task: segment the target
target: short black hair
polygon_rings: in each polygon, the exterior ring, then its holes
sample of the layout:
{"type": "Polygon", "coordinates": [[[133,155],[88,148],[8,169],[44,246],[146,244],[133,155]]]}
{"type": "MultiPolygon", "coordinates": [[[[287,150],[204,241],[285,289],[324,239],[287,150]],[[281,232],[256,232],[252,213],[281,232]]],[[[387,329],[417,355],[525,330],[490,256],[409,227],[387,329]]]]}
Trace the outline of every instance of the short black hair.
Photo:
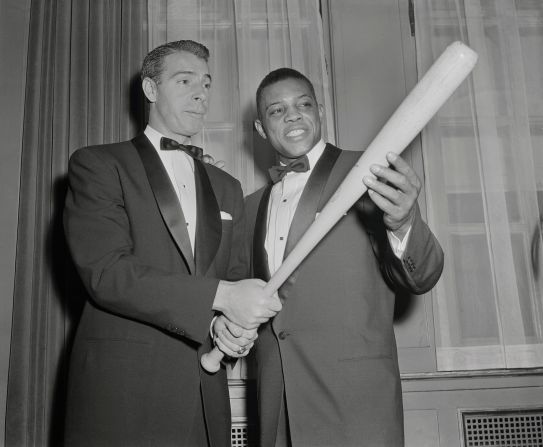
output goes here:
{"type": "Polygon", "coordinates": [[[299,79],[307,84],[314,99],[317,100],[314,87],[311,81],[304,75],[300,72],[294,69],[286,67],[284,67],[272,71],[263,78],[258,87],[256,93],[256,104],[258,117],[260,118],[260,107],[262,99],[262,92],[267,87],[278,82],[288,79],[299,79]]]}
{"type": "Polygon", "coordinates": [[[188,52],[207,62],[210,54],[208,48],[202,44],[191,40],[180,40],[166,43],[159,46],[150,51],[145,57],[142,65],[141,74],[141,80],[149,78],[158,83],[163,70],[164,60],[166,56],[174,53],[183,51],[188,52]]]}

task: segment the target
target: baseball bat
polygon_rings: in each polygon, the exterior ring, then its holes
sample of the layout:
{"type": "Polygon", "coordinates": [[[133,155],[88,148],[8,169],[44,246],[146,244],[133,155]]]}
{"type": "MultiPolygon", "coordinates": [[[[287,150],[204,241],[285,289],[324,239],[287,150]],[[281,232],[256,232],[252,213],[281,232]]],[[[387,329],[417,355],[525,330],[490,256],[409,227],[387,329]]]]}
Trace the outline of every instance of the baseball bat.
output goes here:
{"type": "MultiPolygon", "coordinates": [[[[362,180],[364,176],[373,176],[369,169],[371,165],[376,164],[387,166],[386,154],[390,152],[400,154],[418,134],[474,68],[478,57],[474,51],[461,42],[457,41],[448,46],[419,81],[385,124],[350,171],[321,211],[318,217],[307,230],[266,285],[264,289],[271,297],[318,243],[349,209],[367,190],[362,180]]],[[[216,346],[211,352],[202,356],[201,364],[209,373],[218,371],[223,354],[216,346]]]]}

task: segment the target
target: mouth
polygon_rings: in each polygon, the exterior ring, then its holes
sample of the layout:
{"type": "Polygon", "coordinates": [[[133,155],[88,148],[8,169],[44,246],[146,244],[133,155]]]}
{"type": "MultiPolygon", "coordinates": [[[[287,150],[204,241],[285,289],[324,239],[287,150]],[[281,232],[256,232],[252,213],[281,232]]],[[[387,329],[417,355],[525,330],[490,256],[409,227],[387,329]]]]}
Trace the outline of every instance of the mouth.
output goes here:
{"type": "Polygon", "coordinates": [[[306,132],[306,130],[302,129],[293,129],[284,134],[289,138],[294,138],[299,137],[305,134],[306,132]]]}
{"type": "Polygon", "coordinates": [[[185,113],[192,117],[197,119],[201,119],[204,117],[205,113],[206,112],[194,111],[186,111],[185,113]]]}

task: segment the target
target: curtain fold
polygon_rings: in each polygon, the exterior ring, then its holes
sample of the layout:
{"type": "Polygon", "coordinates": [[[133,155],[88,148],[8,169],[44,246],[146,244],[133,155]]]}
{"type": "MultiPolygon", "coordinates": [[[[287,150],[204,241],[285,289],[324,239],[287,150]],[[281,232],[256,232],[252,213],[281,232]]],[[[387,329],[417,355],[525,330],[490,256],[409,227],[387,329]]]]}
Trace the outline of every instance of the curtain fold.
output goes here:
{"type": "Polygon", "coordinates": [[[543,287],[537,253],[532,248],[541,246],[540,216],[543,209],[543,160],[541,123],[543,119],[543,82],[540,74],[543,70],[543,4],[529,0],[444,0],[437,3],[430,0],[415,0],[417,60],[421,74],[452,40],[462,40],[479,54],[479,60],[472,74],[425,129],[422,134],[429,222],[443,245],[447,256],[444,274],[436,289],[435,320],[438,370],[543,367],[543,287]]]}
{"type": "Polygon", "coordinates": [[[62,444],[63,412],[67,358],[72,333],[83,303],[82,289],[70,259],[64,240],[61,217],[66,189],[66,173],[69,155],[80,146],[123,140],[134,136],[145,122],[144,100],[139,92],[137,77],[142,60],[147,51],[147,2],[130,0],[53,0],[45,2],[34,0],[31,6],[31,14],[25,107],[14,299],[6,416],[6,446],[56,446],[62,444]]]}

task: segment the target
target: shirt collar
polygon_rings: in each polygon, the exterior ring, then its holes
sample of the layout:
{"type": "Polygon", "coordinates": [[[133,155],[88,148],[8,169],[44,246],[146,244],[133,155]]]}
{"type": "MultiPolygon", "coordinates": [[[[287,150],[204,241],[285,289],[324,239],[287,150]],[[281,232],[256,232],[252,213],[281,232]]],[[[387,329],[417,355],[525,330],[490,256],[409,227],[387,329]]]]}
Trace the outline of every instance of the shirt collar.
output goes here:
{"type": "Polygon", "coordinates": [[[156,150],[160,150],[160,139],[161,139],[163,135],[149,125],[147,125],[144,131],[144,133],[150,141],[156,150]]]}
{"type": "Polygon", "coordinates": [[[321,138],[318,143],[306,154],[308,158],[310,167],[310,170],[312,170],[320,158],[322,154],[324,151],[326,144],[321,138]]]}
{"type": "MultiPolygon", "coordinates": [[[[307,156],[309,163],[309,171],[311,171],[321,156],[325,148],[326,144],[322,139],[312,148],[312,149],[305,154],[307,156]]],[[[280,164],[283,166],[287,164],[281,161],[280,164]]]]}

